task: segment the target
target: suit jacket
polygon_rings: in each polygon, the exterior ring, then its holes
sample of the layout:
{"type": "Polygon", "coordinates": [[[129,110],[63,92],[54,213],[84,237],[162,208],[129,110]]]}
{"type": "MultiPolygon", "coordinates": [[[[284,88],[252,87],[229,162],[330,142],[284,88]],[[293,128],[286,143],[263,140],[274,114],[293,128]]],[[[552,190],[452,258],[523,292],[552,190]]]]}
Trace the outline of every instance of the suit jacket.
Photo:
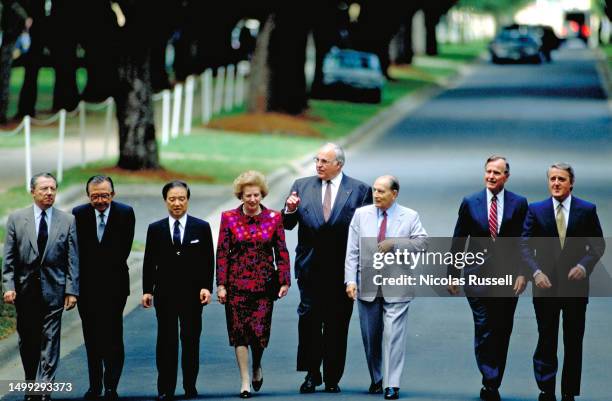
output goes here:
{"type": "MultiPolygon", "coordinates": [[[[522,275],[526,274],[523,262],[520,256],[518,244],[528,206],[526,198],[505,189],[502,221],[498,231],[498,238],[495,242],[490,238],[486,188],[463,199],[459,210],[450,252],[455,253],[465,251],[475,253],[484,252],[484,263],[478,263],[477,259],[474,263],[468,264],[463,268],[465,277],[472,274],[481,277],[498,277],[502,278],[507,274],[511,274],[515,280],[517,275],[522,275]],[[467,250],[465,248],[469,237],[469,242],[467,250]]],[[[464,289],[468,295],[482,295],[513,296],[512,286],[505,288],[482,287],[466,285],[464,289]]],[[[448,265],[448,274],[457,277],[462,273],[453,265],[448,265]]]]}
{"type": "MultiPolygon", "coordinates": [[[[371,280],[374,274],[373,266],[369,263],[362,266],[360,262],[368,261],[377,250],[377,243],[376,238],[379,232],[377,207],[373,205],[367,205],[356,210],[350,225],[345,263],[345,283],[352,282],[357,283],[359,300],[371,302],[376,298],[376,288],[371,282],[362,284],[362,270],[371,269],[366,275],[366,280],[371,280]],[[368,290],[366,294],[358,290],[367,288],[368,290]]],[[[406,250],[410,252],[418,252],[426,248],[426,242],[427,234],[420,221],[418,213],[411,209],[396,204],[392,219],[387,222],[386,238],[396,238],[394,249],[406,250]]],[[[404,286],[399,289],[381,287],[382,294],[387,302],[407,302],[413,295],[409,287],[404,286]]],[[[410,270],[401,269],[397,273],[410,273],[410,270]]],[[[386,276],[386,272],[381,270],[380,273],[386,276]]]]}
{"type": "Polygon", "coordinates": [[[188,215],[182,243],[178,248],[172,242],[168,217],[162,219],[149,225],[147,235],[143,267],[143,293],[154,294],[156,302],[161,300],[179,298],[192,300],[199,303],[199,291],[204,288],[211,291],[213,287],[214,253],[212,237],[210,225],[205,221],[188,215]]]}
{"type": "Polygon", "coordinates": [[[344,267],[349,225],[356,209],[372,203],[372,193],[370,187],[361,181],[343,175],[331,213],[329,220],[324,222],[321,194],[322,188],[321,179],[315,176],[295,180],[290,192],[296,192],[301,200],[298,209],[293,213],[283,213],[283,222],[285,229],[291,230],[299,223],[295,265],[295,277],[300,280],[308,281],[313,275],[324,276],[326,280],[320,284],[333,287],[344,293],[344,267]]]}
{"type": "Polygon", "coordinates": [[[34,210],[32,206],[17,211],[10,215],[7,222],[7,230],[4,250],[3,273],[3,285],[5,291],[16,291],[18,298],[27,299],[32,291],[38,291],[39,285],[35,282],[40,280],[43,300],[48,307],[52,308],[61,307],[64,303],[65,294],[79,296],[79,259],[76,228],[73,216],[53,207],[46,248],[42,252],[38,250],[34,210]]]}
{"type": "Polygon", "coordinates": [[[566,238],[563,249],[560,244],[552,198],[530,204],[523,228],[521,243],[521,253],[532,275],[539,269],[549,277],[552,285],[551,289],[541,289],[534,286],[534,296],[552,296],[587,297],[589,290],[589,277],[605,250],[605,243],[595,205],[572,195],[570,206],[570,212],[566,232],[566,238]],[[587,279],[570,281],[567,277],[570,270],[578,264],[582,265],[586,269],[587,279]]]}
{"type": "Polygon", "coordinates": [[[133,209],[127,205],[113,201],[111,203],[104,234],[101,243],[97,237],[97,229],[99,221],[97,217],[98,213],[92,205],[86,204],[73,208],[72,213],[75,217],[79,246],[80,273],[81,295],[85,296],[98,294],[99,288],[104,288],[105,295],[128,296],[130,284],[127,260],[130,253],[134,236],[135,217],[133,209]]]}

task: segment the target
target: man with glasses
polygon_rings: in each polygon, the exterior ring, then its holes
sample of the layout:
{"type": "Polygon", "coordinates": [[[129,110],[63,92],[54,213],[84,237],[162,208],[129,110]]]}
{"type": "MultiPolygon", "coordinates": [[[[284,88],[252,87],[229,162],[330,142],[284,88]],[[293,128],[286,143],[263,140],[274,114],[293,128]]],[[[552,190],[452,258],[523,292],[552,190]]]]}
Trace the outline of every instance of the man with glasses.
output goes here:
{"type": "MultiPolygon", "coordinates": [[[[17,315],[17,330],[19,337],[19,349],[26,379],[42,383],[50,383],[54,381],[60,354],[60,337],[61,319],[63,311],[72,309],[76,304],[79,293],[79,261],[76,230],[73,216],[53,207],[57,191],[57,181],[51,173],[40,173],[31,177],[30,188],[34,205],[17,211],[9,216],[6,226],[6,238],[4,247],[3,274],[4,303],[15,304],[17,315]]],[[[37,400],[50,401],[50,390],[40,397],[26,394],[25,401],[37,400]]]]}
{"type": "Polygon", "coordinates": [[[81,266],[81,294],[78,307],[82,322],[83,334],[87,355],[89,374],[89,388],[84,395],[85,400],[95,400],[100,398],[104,388],[104,399],[113,401],[118,399],[117,388],[124,362],[123,327],[123,313],[130,286],[127,260],[131,250],[134,235],[135,217],[132,207],[112,200],[115,194],[111,177],[100,175],[90,177],[86,184],[86,191],[90,202],[74,208],[72,212],[75,217],[78,235],[81,266]]]}
{"type": "Polygon", "coordinates": [[[300,387],[300,393],[314,393],[317,386],[325,382],[325,392],[340,393],[339,383],[344,370],[349,322],[352,312],[353,302],[345,295],[344,274],[344,263],[347,245],[349,225],[356,209],[372,203],[372,192],[367,184],[342,174],[345,162],[344,151],[336,144],[328,143],[321,148],[314,159],[317,175],[296,180],[292,187],[283,212],[284,228],[290,230],[299,224],[295,264],[295,274],[300,292],[298,339],[297,371],[307,371],[304,383],[300,387]],[[323,378],[319,370],[323,362],[323,378]]]}

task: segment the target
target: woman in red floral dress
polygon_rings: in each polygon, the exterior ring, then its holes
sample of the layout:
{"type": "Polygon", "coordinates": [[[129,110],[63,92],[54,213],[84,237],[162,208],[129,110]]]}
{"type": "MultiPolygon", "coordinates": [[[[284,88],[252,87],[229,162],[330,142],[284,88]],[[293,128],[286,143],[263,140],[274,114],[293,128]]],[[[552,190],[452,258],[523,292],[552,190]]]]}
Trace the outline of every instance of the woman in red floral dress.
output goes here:
{"type": "Polygon", "coordinates": [[[285,236],[280,212],[265,208],[260,202],[269,192],[263,174],[255,171],[247,171],[234,180],[234,195],[243,202],[238,208],[222,212],[217,251],[217,294],[220,303],[225,304],[227,325],[230,345],[234,346],[241,377],[240,398],[247,398],[251,397],[248,363],[248,348],[251,347],[253,376],[252,383],[254,391],[259,390],[263,382],[261,359],[269,340],[273,305],[273,300],[266,292],[266,283],[273,275],[276,265],[280,287],[277,297],[285,297],[290,285],[290,270],[288,253],[285,242],[285,236]]]}

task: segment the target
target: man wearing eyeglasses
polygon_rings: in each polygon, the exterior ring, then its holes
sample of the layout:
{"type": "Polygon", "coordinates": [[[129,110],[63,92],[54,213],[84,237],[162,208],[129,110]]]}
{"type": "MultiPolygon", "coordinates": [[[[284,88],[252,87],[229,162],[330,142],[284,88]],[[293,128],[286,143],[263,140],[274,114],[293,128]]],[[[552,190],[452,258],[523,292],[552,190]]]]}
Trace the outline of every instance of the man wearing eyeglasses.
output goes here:
{"type": "Polygon", "coordinates": [[[79,300],[78,307],[81,318],[89,371],[89,388],[84,395],[84,400],[97,400],[104,394],[104,400],[114,401],[118,399],[117,389],[124,362],[123,329],[123,313],[130,286],[127,260],[131,250],[134,235],[135,219],[134,211],[130,206],[114,201],[114,185],[110,176],[96,175],[87,180],[86,189],[90,202],[74,208],[72,212],[75,217],[78,235],[81,266],[81,296],[79,300]]]}
{"type": "Polygon", "coordinates": [[[300,292],[300,303],[298,309],[299,320],[298,327],[299,339],[297,361],[297,370],[308,372],[300,389],[300,393],[314,393],[317,386],[325,382],[325,391],[329,393],[340,393],[339,382],[344,371],[349,323],[354,302],[345,295],[344,274],[344,263],[347,245],[349,225],[356,209],[372,203],[372,192],[367,184],[342,174],[345,162],[344,151],[337,145],[329,143],[321,148],[314,159],[317,175],[296,180],[292,187],[283,212],[283,222],[285,229],[290,230],[299,224],[295,264],[295,274],[300,292]],[[323,363],[323,377],[319,370],[323,363]]]}

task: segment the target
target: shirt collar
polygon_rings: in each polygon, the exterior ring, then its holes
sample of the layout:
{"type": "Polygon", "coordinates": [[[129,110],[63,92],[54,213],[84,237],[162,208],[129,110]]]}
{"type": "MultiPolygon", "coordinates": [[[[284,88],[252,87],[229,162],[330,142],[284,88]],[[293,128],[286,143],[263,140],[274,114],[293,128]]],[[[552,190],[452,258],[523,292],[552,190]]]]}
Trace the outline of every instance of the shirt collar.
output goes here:
{"type": "MultiPolygon", "coordinates": [[[[503,189],[495,196],[497,196],[497,200],[498,204],[502,202],[503,202],[504,199],[505,189],[503,189]]],[[[486,192],[487,200],[487,204],[491,202],[494,195],[487,187],[486,192]]]]}
{"type": "Polygon", "coordinates": [[[570,209],[571,201],[571,194],[562,202],[560,202],[553,197],[552,199],[553,203],[553,209],[556,211],[559,204],[562,204],[564,209],[567,211],[571,210],[570,209]]]}
{"type": "MultiPolygon", "coordinates": [[[[179,219],[178,219],[179,222],[181,227],[184,228],[186,227],[187,215],[187,213],[186,213],[179,219]]],[[[169,217],[169,223],[171,228],[175,227],[174,226],[174,222],[177,221],[174,217],[170,216],[169,217]]]]}
{"type": "MultiPolygon", "coordinates": [[[[42,212],[42,209],[35,204],[33,204],[35,217],[37,219],[39,218],[42,212]]],[[[46,215],[50,222],[50,220],[52,215],[52,211],[53,207],[49,207],[45,212],[46,215]]]]}
{"type": "Polygon", "coordinates": [[[110,205],[102,212],[97,211],[99,210],[94,209],[95,213],[97,219],[99,219],[100,214],[104,215],[105,222],[108,219],[109,213],[111,207],[110,205]]]}
{"type": "Polygon", "coordinates": [[[343,173],[341,171],[339,174],[330,180],[333,186],[338,188],[343,177],[343,173]]]}
{"type": "MultiPolygon", "coordinates": [[[[396,206],[397,202],[393,202],[393,203],[386,211],[388,219],[389,218],[392,216],[397,208],[396,206]]],[[[382,217],[382,209],[378,208],[376,208],[378,217],[382,217]]]]}

